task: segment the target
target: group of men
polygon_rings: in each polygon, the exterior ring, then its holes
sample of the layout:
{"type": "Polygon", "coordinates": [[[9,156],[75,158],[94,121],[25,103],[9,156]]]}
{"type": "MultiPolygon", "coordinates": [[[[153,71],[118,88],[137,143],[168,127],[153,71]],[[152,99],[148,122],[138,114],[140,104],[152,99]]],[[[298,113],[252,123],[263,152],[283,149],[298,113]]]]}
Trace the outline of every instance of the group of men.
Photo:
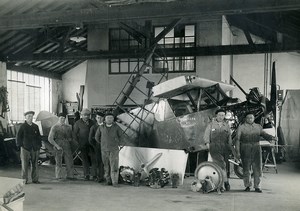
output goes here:
{"type": "MultiPolygon", "coordinates": [[[[56,180],[63,179],[62,168],[62,161],[64,157],[67,172],[66,179],[71,180],[75,180],[74,175],[73,154],[71,149],[72,143],[77,147],[76,151],[79,155],[82,161],[83,168],[84,180],[91,180],[90,167],[90,161],[91,161],[93,172],[93,179],[98,182],[104,182],[108,185],[112,185],[118,188],[118,175],[119,147],[121,144],[122,129],[114,122],[115,116],[111,113],[104,114],[102,113],[96,113],[96,123],[90,119],[91,113],[88,109],[81,110],[81,118],[74,123],[73,128],[66,123],[66,115],[62,113],[58,114],[58,122],[52,126],[48,136],[48,141],[52,144],[55,155],[55,176],[56,180]]],[[[41,137],[38,126],[32,122],[34,114],[33,110],[25,113],[25,121],[21,126],[17,134],[17,146],[20,147],[21,152],[20,156],[21,158],[22,170],[21,175],[27,185],[28,181],[28,171],[30,161],[32,166],[31,173],[32,183],[39,183],[38,162],[39,152],[42,144],[41,137]]]]}
{"type": "Polygon", "coordinates": [[[232,138],[229,125],[225,120],[226,111],[222,109],[218,109],[215,113],[216,117],[210,122],[205,131],[204,136],[204,140],[210,153],[213,162],[216,162],[221,169],[224,182],[224,187],[221,187],[220,192],[230,190],[230,185],[227,176],[227,168],[229,156],[232,150],[236,150],[232,154],[236,154],[236,159],[241,160],[243,168],[243,178],[245,189],[244,191],[249,192],[252,185],[251,178],[251,170],[252,168],[254,179],[254,191],[260,193],[262,192],[261,186],[262,168],[262,157],[260,143],[260,139],[261,135],[265,139],[270,141],[273,140],[277,140],[277,138],[270,135],[263,131],[262,125],[254,123],[255,118],[254,114],[250,112],[245,114],[245,122],[239,125],[237,129],[236,136],[233,144],[232,138]]]}
{"type": "MultiPolygon", "coordinates": [[[[62,179],[62,159],[64,156],[67,172],[67,179],[74,180],[73,154],[71,148],[71,142],[76,143],[78,151],[82,159],[84,179],[90,181],[90,174],[89,155],[94,170],[93,179],[99,182],[106,181],[106,185],[112,185],[118,188],[118,177],[119,147],[121,143],[122,130],[114,121],[115,116],[111,113],[104,114],[100,113],[96,113],[96,124],[90,118],[91,112],[87,109],[83,109],[81,113],[81,118],[75,122],[73,128],[69,125],[65,124],[66,115],[62,113],[58,115],[59,119],[57,123],[51,128],[48,139],[53,146],[55,153],[55,159],[56,163],[55,172],[56,179],[62,179]]],[[[235,150],[236,158],[241,160],[243,167],[243,171],[245,191],[249,192],[252,185],[250,172],[252,168],[254,178],[254,186],[255,192],[261,193],[262,160],[261,149],[259,142],[261,136],[267,140],[276,140],[276,138],[264,132],[262,126],[254,122],[255,117],[253,113],[247,113],[245,116],[245,122],[238,126],[235,141],[235,148],[232,148],[231,130],[228,124],[225,120],[226,111],[222,109],[218,109],[215,113],[216,117],[210,122],[205,131],[204,139],[213,161],[217,163],[222,170],[224,185],[220,191],[230,191],[230,185],[227,176],[226,167],[229,156],[231,150],[235,150]]],[[[25,121],[21,126],[17,135],[17,144],[21,149],[22,177],[28,184],[28,173],[29,161],[31,161],[32,167],[31,175],[33,183],[39,183],[38,164],[39,151],[41,147],[41,137],[38,126],[32,122],[34,114],[33,110],[25,113],[25,121]]]]}

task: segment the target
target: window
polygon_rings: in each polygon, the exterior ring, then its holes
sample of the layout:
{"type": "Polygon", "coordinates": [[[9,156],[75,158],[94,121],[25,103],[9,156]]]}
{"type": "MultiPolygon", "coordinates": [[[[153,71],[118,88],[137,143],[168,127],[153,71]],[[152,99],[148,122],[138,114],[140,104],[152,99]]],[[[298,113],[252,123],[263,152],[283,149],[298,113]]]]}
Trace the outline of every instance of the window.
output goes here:
{"type": "MultiPolygon", "coordinates": [[[[163,48],[184,48],[195,47],[195,25],[191,24],[187,25],[181,25],[183,24],[177,26],[168,33],[165,37],[160,40],[158,44],[163,48]]],[[[152,73],[173,72],[195,72],[196,68],[196,59],[193,55],[188,57],[179,57],[157,58],[153,58],[152,63],[153,68],[148,68],[146,72],[149,72],[149,69],[152,69],[152,73]]],[[[109,49],[115,51],[121,50],[140,49],[145,49],[145,45],[146,41],[145,38],[141,38],[141,44],[137,41],[128,33],[124,30],[120,28],[114,28],[109,30],[109,49]]],[[[135,58],[134,59],[128,58],[124,58],[120,59],[109,59],[109,74],[129,74],[133,72],[138,70],[143,64],[143,60],[135,58]]],[[[165,26],[154,27],[154,31],[155,37],[165,29],[165,26]]]]}
{"type": "Polygon", "coordinates": [[[154,64],[153,73],[170,72],[195,72],[195,57],[168,57],[166,58],[154,58],[154,64]]]}
{"type": "MultiPolygon", "coordinates": [[[[145,40],[144,38],[142,44],[137,41],[124,30],[119,28],[114,28],[116,29],[110,29],[109,36],[109,42],[110,40],[109,46],[110,50],[123,50],[136,49],[145,48],[145,40]]],[[[113,59],[109,60],[109,73],[112,74],[126,74],[131,73],[138,70],[142,65],[143,63],[143,59],[131,58],[127,58],[123,59],[113,59]]]]}
{"type": "Polygon", "coordinates": [[[41,110],[45,110],[51,112],[52,110],[52,103],[51,96],[52,98],[51,85],[52,82],[50,78],[43,77],[24,73],[13,71],[7,70],[7,76],[8,82],[7,80],[8,97],[10,112],[7,113],[11,121],[19,122],[24,120],[24,112],[29,110],[33,110],[37,115],[41,110]]]}
{"type": "MultiPolygon", "coordinates": [[[[162,39],[158,42],[162,47],[167,48],[178,48],[191,47],[195,47],[195,25],[178,25],[173,29],[162,39]]],[[[162,32],[166,27],[162,26],[158,27],[155,27],[154,30],[155,36],[156,36],[162,32]]]]}
{"type": "MultiPolygon", "coordinates": [[[[139,59],[131,58],[129,59],[113,59],[109,60],[109,65],[110,74],[129,74],[127,73],[137,72],[144,62],[144,59],[139,59]]],[[[149,72],[148,68],[145,72],[149,72]]]]}
{"type": "Polygon", "coordinates": [[[109,30],[109,49],[112,50],[121,50],[136,49],[145,48],[145,40],[144,38],[142,44],[140,43],[126,32],[126,31],[120,28],[114,28],[109,30]]]}
{"type": "MultiPolygon", "coordinates": [[[[184,48],[195,47],[195,25],[178,25],[168,33],[165,37],[160,40],[158,44],[160,44],[164,48],[184,48]]],[[[193,55],[189,57],[178,57],[158,58],[154,58],[153,63],[153,73],[159,73],[168,71],[169,72],[195,72],[196,68],[196,59],[193,55]]],[[[166,28],[161,26],[154,28],[155,36],[162,32],[166,28]]]]}

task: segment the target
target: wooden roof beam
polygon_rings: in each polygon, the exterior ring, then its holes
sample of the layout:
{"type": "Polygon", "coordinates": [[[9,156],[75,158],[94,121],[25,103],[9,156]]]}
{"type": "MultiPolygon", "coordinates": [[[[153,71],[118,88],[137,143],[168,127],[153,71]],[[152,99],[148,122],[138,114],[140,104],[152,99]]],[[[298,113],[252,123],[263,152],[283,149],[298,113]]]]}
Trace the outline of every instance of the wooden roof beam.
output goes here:
{"type": "MultiPolygon", "coordinates": [[[[227,55],[250,54],[255,54],[275,52],[285,52],[300,51],[300,43],[278,44],[270,43],[268,44],[254,44],[254,47],[250,45],[233,45],[211,46],[201,47],[179,48],[167,48],[163,49],[161,48],[154,53],[163,56],[210,56],[227,55]]],[[[47,61],[52,60],[56,61],[63,60],[76,60],[99,59],[105,59],[128,58],[143,58],[145,50],[143,49],[135,50],[115,51],[98,51],[76,52],[70,52],[61,54],[59,53],[42,53],[30,55],[16,56],[11,56],[7,58],[7,61],[11,61],[15,62],[20,61],[47,61]]]]}
{"type": "Polygon", "coordinates": [[[15,63],[8,62],[7,64],[7,68],[8,70],[12,70],[25,73],[32,74],[36,75],[50,78],[60,80],[62,80],[61,74],[59,74],[43,70],[44,69],[34,68],[28,65],[24,65],[16,66],[15,63]]]}
{"type": "Polygon", "coordinates": [[[261,13],[279,11],[300,10],[300,0],[270,0],[266,1],[258,0],[245,1],[237,0],[224,1],[216,0],[190,0],[188,1],[177,1],[165,3],[134,4],[125,6],[112,7],[102,6],[104,7],[94,8],[62,11],[46,12],[41,12],[34,14],[20,14],[1,16],[0,19],[0,30],[34,28],[38,28],[48,26],[57,26],[72,25],[75,23],[99,23],[118,22],[127,20],[144,19],[189,17],[209,17],[223,15],[238,14],[261,13]]]}

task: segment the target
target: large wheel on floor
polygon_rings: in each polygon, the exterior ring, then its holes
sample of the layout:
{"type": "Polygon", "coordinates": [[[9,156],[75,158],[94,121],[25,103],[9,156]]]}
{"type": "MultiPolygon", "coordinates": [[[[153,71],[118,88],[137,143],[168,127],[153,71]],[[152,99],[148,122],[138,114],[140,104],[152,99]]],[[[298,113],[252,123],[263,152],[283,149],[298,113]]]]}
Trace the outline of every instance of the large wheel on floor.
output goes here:
{"type": "Polygon", "coordinates": [[[203,180],[208,176],[210,176],[211,177],[213,182],[217,188],[219,188],[223,186],[223,181],[224,183],[222,172],[222,170],[216,163],[208,161],[207,162],[203,162],[198,165],[195,171],[195,178],[199,180],[203,180]]]}

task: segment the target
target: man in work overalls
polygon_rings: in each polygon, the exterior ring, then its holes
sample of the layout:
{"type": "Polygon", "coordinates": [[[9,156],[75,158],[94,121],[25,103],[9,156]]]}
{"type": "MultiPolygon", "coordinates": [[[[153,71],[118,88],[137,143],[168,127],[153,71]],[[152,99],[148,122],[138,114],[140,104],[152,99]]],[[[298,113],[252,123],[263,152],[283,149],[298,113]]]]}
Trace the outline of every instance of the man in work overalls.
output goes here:
{"type": "Polygon", "coordinates": [[[236,143],[237,160],[241,158],[243,167],[243,178],[245,187],[245,191],[249,192],[251,185],[251,176],[250,171],[252,166],[254,178],[254,184],[255,192],[262,193],[261,187],[262,165],[262,160],[261,147],[259,143],[261,136],[267,140],[276,140],[276,138],[264,132],[262,126],[258,124],[254,123],[255,118],[253,113],[247,113],[245,123],[242,124],[237,128],[236,143]]]}
{"type": "MultiPolygon", "coordinates": [[[[216,116],[212,121],[207,127],[204,134],[204,139],[205,143],[208,148],[213,161],[217,163],[217,165],[221,167],[223,176],[224,184],[225,190],[229,192],[230,188],[230,185],[228,179],[226,170],[227,168],[227,163],[229,156],[232,142],[230,128],[227,122],[224,121],[225,116],[226,112],[222,109],[219,109],[215,112],[216,116]]],[[[221,189],[222,192],[224,189],[222,188],[221,189]]]]}

